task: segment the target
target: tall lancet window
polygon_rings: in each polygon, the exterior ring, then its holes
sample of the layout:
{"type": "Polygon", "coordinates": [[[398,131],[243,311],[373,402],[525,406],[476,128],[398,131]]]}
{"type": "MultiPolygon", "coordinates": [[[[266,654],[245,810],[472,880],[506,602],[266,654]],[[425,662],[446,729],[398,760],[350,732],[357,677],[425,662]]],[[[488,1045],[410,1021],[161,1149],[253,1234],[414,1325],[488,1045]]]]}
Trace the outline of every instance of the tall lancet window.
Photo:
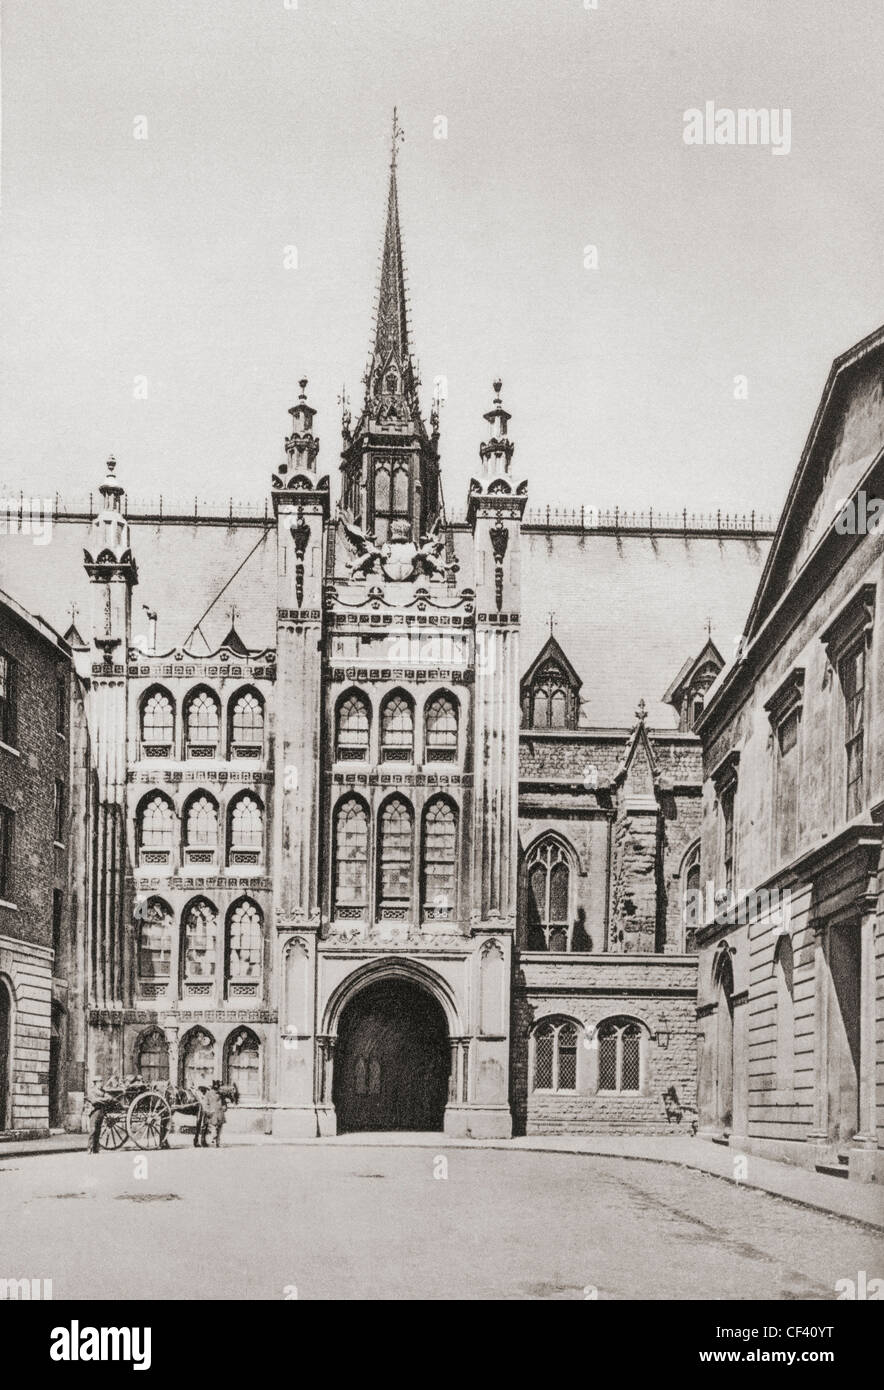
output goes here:
{"type": "Polygon", "coordinates": [[[335,817],[334,832],[334,909],[336,916],[364,921],[368,900],[368,812],[363,802],[355,796],[349,796],[339,803],[335,817]]]}
{"type": "Polygon", "coordinates": [[[411,900],[413,851],[413,820],[410,806],[400,797],[393,797],[386,804],[381,812],[379,828],[379,905],[382,916],[392,919],[406,919],[411,900]]]}
{"type": "Polygon", "coordinates": [[[374,478],[374,488],[375,538],[380,543],[389,539],[393,521],[408,522],[410,518],[409,495],[409,466],[407,457],[392,455],[382,455],[377,462],[374,478]]]}

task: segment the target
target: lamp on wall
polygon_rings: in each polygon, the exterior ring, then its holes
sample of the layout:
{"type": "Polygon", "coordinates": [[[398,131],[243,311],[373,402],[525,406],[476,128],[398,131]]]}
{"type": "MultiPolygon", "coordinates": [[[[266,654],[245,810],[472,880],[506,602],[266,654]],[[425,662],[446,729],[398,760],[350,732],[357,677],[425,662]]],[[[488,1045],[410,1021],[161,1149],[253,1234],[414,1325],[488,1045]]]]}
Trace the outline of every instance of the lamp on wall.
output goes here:
{"type": "Polygon", "coordinates": [[[665,1030],[658,1030],[656,1034],[656,1040],[659,1047],[664,1049],[668,1048],[669,1042],[669,1032],[665,1030]]]}

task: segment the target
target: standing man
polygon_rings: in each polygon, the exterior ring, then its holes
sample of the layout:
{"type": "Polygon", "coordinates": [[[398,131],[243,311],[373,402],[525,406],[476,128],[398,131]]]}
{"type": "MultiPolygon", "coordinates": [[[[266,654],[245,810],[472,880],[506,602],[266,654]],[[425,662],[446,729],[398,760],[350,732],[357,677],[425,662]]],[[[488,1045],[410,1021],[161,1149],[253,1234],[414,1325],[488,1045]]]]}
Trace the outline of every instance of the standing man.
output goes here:
{"type": "Polygon", "coordinates": [[[220,1147],[220,1136],[225,1117],[226,1103],[221,1091],[220,1081],[214,1080],[211,1089],[204,1091],[201,1101],[204,1115],[204,1126],[202,1140],[202,1145],[207,1147],[207,1137],[209,1129],[213,1131],[215,1147],[220,1147]]]}
{"type": "Polygon", "coordinates": [[[101,1132],[106,1110],[113,1100],[107,1094],[100,1078],[93,1078],[92,1090],[88,1098],[91,1109],[88,1119],[88,1151],[94,1154],[99,1152],[101,1132]]]}

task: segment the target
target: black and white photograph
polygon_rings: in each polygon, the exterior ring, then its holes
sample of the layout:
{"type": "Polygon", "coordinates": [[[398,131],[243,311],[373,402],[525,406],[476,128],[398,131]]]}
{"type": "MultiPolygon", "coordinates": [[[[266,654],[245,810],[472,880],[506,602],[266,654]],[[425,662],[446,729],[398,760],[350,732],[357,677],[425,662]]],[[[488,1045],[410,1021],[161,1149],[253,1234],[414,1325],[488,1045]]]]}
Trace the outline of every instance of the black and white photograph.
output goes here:
{"type": "Polygon", "coordinates": [[[881,0],[672,0],[1,0],[0,37],[0,1326],[39,1316],[33,1366],[64,1377],[78,1361],[160,1372],[172,1353],[168,1317],[184,1302],[197,1337],[242,1338],[259,1314],[266,1346],[302,1323],[293,1302],[582,1302],[581,1338],[637,1340],[635,1368],[666,1344],[671,1371],[722,1363],[847,1366],[872,1313],[833,1305],[884,1300],[884,216],[881,0]]]}

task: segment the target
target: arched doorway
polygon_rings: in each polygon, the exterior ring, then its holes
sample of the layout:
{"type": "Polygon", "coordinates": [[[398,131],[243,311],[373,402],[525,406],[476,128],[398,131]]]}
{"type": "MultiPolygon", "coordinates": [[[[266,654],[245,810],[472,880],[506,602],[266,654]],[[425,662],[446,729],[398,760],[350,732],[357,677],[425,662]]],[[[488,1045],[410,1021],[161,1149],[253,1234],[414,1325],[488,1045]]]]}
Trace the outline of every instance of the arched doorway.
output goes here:
{"type": "Polygon", "coordinates": [[[336,1109],[338,1132],[403,1130],[416,1131],[442,1130],[448,1090],[450,1058],[445,1014],[437,1001],[419,985],[405,979],[383,979],[365,986],[344,1008],[339,1024],[335,1060],[333,1098],[336,1109]]]}
{"type": "Polygon", "coordinates": [[[49,1123],[51,1128],[60,1128],[63,1122],[63,1067],[62,1062],[64,1051],[65,1012],[60,1005],[52,1004],[51,1018],[48,1084],[49,1096],[49,1123]]]}
{"type": "Polygon", "coordinates": [[[734,1005],[733,1000],[734,990],[733,969],[729,954],[723,952],[720,958],[718,970],[717,1041],[717,1119],[719,1127],[730,1134],[733,1122],[734,1065],[734,1005]]]}
{"type": "Polygon", "coordinates": [[[10,1105],[10,1070],[12,1043],[12,1020],[13,1010],[11,993],[4,980],[0,979],[0,1131],[10,1127],[11,1120],[10,1105]]]}

